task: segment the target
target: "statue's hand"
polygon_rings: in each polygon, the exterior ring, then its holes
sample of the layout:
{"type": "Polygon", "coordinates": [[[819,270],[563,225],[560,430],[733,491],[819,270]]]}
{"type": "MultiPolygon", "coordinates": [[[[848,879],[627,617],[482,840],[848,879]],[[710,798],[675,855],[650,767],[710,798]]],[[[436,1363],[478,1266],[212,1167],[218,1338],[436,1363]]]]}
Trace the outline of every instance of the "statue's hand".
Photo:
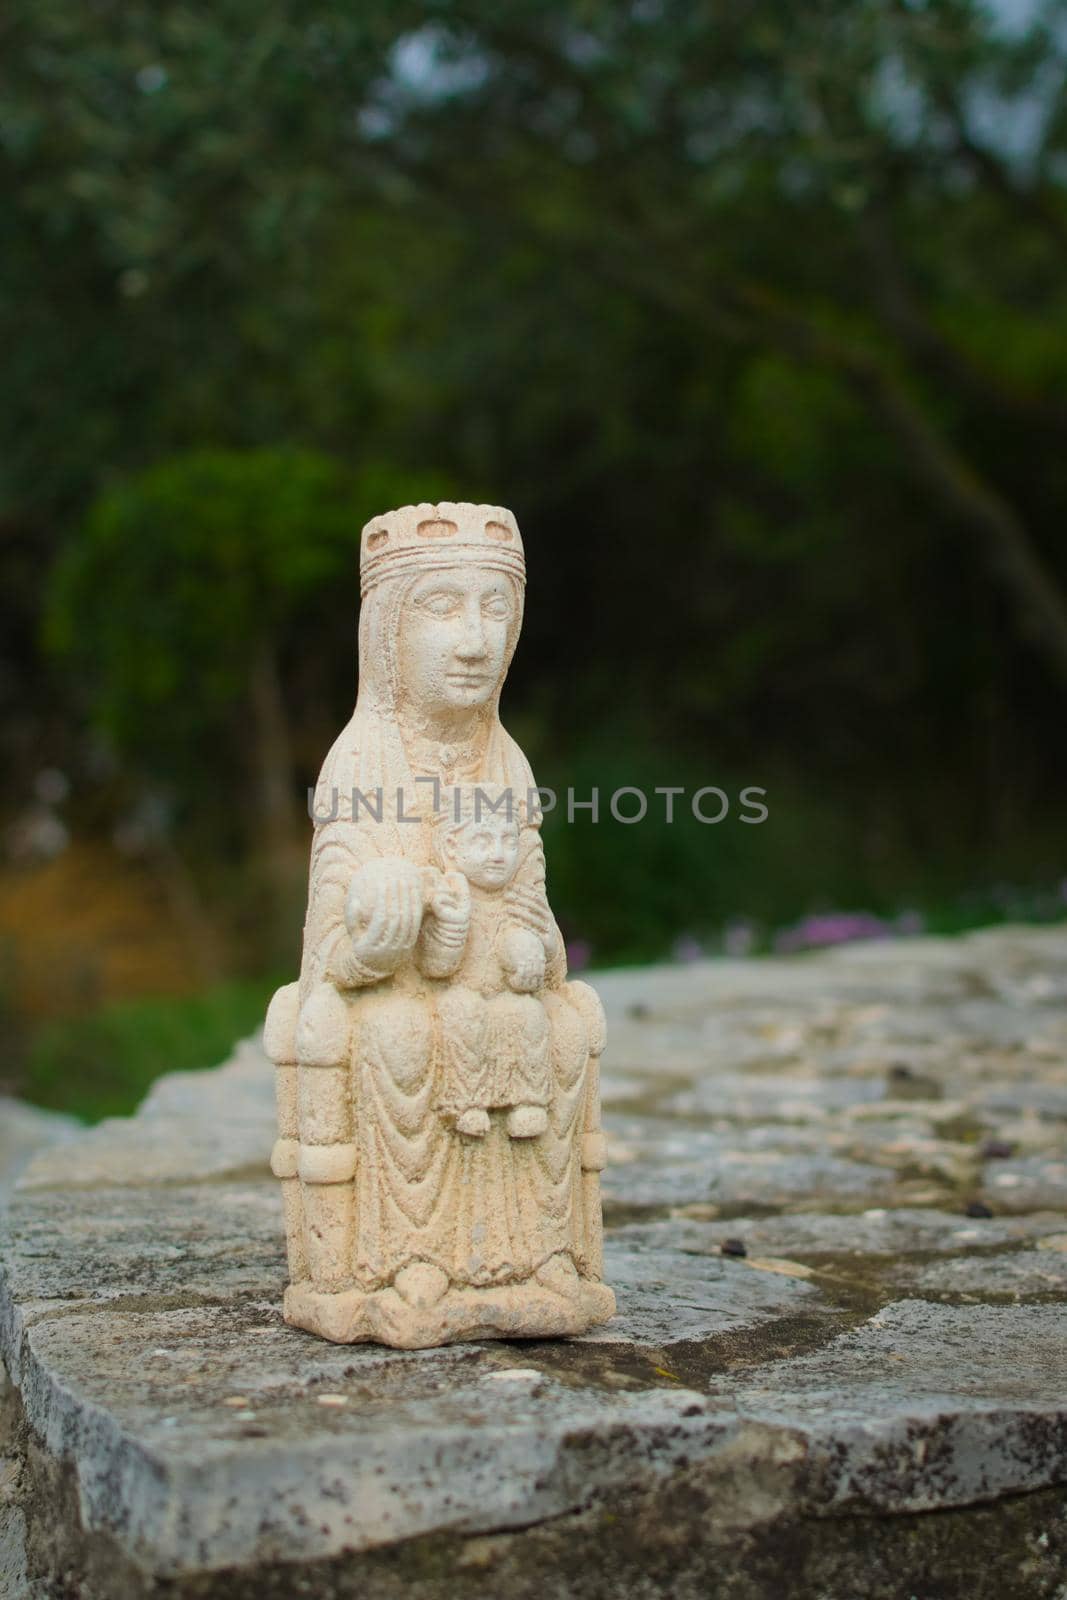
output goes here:
{"type": "Polygon", "coordinates": [[[512,919],[546,939],[555,925],[542,887],[534,888],[514,881],[505,891],[505,902],[512,919]]]}
{"type": "Polygon", "coordinates": [[[533,887],[513,882],[505,892],[505,898],[510,916],[518,923],[527,928],[541,939],[545,958],[550,961],[558,954],[560,946],[555,922],[542,887],[533,887]]]}
{"type": "Polygon", "coordinates": [[[345,918],[355,954],[362,964],[385,975],[394,972],[412,952],[419,934],[423,912],[423,883],[421,870],[412,863],[393,857],[367,863],[354,877],[346,901],[345,918]]]}
{"type": "Polygon", "coordinates": [[[510,987],[518,993],[535,993],[544,986],[546,967],[545,951],[541,938],[523,925],[515,925],[505,930],[501,943],[501,957],[510,987]]]}
{"type": "Polygon", "coordinates": [[[467,879],[455,872],[442,873],[433,868],[426,868],[423,877],[423,898],[428,915],[415,951],[415,962],[426,977],[437,979],[449,978],[456,972],[462,960],[469,933],[471,909],[470,888],[467,879]]]}
{"type": "Polygon", "coordinates": [[[455,872],[440,874],[440,882],[436,885],[429,907],[437,921],[446,927],[466,935],[471,919],[471,901],[468,881],[463,875],[455,872]]]}

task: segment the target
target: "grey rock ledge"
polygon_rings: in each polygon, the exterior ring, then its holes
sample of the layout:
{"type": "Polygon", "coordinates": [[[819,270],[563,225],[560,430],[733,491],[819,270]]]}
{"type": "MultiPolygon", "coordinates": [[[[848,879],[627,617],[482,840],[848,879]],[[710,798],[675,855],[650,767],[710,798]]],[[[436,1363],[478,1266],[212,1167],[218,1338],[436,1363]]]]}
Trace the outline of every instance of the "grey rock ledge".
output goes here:
{"type": "Polygon", "coordinates": [[[283,1326],[278,1306],[285,1275],[279,1202],[265,1166],[272,1138],[271,1070],[253,1040],[220,1069],[161,1080],[135,1119],[109,1122],[34,1156],[9,1197],[0,1244],[0,1350],[11,1381],[0,1419],[0,1596],[60,1594],[73,1571],[85,1596],[254,1594],[395,1595],[625,1596],[800,1593],[898,1595],[909,1576],[936,1573],[939,1594],[1053,1594],[1067,1579],[1067,1392],[1066,931],[1009,929],[959,939],[858,947],[820,957],[609,974],[599,981],[613,1024],[602,1089],[614,1164],[605,1176],[608,1267],[621,1309],[616,1322],[572,1341],[467,1345],[424,1352],[335,1347],[283,1326]],[[967,1217],[967,1202],[981,1196],[994,1216],[967,1217]],[[731,1237],[744,1240],[744,1258],[720,1253],[731,1237]]]}

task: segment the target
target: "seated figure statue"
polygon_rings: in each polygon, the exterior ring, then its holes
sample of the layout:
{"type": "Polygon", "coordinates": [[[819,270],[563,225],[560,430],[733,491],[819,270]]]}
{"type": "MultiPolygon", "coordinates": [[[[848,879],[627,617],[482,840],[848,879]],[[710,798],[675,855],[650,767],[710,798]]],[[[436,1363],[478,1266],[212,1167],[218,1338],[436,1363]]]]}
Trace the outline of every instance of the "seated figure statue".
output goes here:
{"type": "Polygon", "coordinates": [[[499,722],[499,693],[520,632],[525,574],[521,541],[512,514],[498,507],[446,503],[406,507],[373,520],[363,531],[358,704],[326,760],[318,783],[301,977],[275,994],[264,1038],[276,1071],[280,1131],[272,1162],[284,1196],[290,1283],[284,1299],[287,1321],[331,1339],[419,1347],[468,1338],[576,1334],[612,1316],[615,1298],[603,1281],[599,1173],[605,1161],[599,1111],[599,1058],[604,1045],[603,1009],[591,987],[568,979],[563,944],[548,905],[536,788],[526,759],[499,722]]]}

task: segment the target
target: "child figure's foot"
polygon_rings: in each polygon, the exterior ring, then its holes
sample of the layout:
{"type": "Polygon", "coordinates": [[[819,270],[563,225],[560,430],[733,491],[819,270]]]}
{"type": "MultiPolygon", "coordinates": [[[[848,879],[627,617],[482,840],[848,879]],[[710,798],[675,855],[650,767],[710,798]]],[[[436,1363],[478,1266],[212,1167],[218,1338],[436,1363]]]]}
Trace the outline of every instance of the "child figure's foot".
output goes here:
{"type": "Polygon", "coordinates": [[[548,1124],[547,1112],[542,1106],[520,1105],[511,1110],[507,1118],[507,1131],[511,1138],[517,1139],[537,1137],[546,1131],[548,1124]]]}
{"type": "Polygon", "coordinates": [[[457,1132],[470,1137],[484,1138],[489,1131],[490,1123],[488,1112],[482,1108],[470,1108],[459,1115],[456,1120],[455,1127],[457,1132]]]}

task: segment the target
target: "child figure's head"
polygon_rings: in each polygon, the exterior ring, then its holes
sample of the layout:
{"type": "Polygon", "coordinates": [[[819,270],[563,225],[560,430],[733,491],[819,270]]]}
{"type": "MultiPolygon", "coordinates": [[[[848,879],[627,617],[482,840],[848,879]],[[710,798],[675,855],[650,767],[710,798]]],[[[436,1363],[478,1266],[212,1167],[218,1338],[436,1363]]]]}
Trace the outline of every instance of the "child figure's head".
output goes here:
{"type": "Polygon", "coordinates": [[[448,787],[442,791],[440,808],[434,816],[434,846],[439,863],[446,870],[459,871],[474,886],[487,890],[500,889],[511,881],[518,863],[520,832],[519,806],[510,790],[490,785],[448,787]]]}

